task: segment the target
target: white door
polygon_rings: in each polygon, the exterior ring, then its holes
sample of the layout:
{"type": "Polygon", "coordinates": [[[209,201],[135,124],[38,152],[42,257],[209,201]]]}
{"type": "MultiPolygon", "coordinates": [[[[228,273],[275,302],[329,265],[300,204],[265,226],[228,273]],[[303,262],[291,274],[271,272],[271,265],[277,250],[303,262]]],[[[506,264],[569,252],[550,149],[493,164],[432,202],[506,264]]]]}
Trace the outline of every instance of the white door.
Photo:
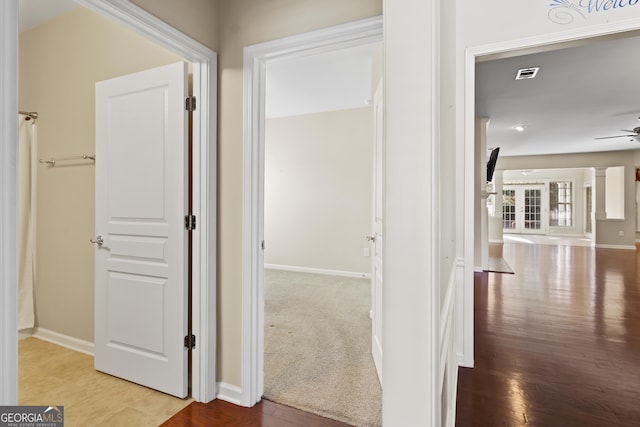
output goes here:
{"type": "Polygon", "coordinates": [[[546,232],[546,204],[543,198],[544,190],[544,185],[519,185],[513,186],[505,185],[503,188],[503,232],[508,233],[541,234],[546,232]]]}
{"type": "Polygon", "coordinates": [[[372,355],[380,383],[382,384],[382,365],[383,361],[382,342],[382,298],[383,276],[383,186],[384,142],[382,81],[375,90],[373,107],[374,117],[374,155],[373,222],[373,234],[367,238],[372,242],[373,255],[372,260],[372,284],[371,288],[372,300],[371,318],[372,322],[372,355]]]}
{"type": "Polygon", "coordinates": [[[96,240],[103,240],[102,244],[96,243],[95,262],[95,369],[179,397],[187,396],[188,378],[188,351],[183,344],[188,329],[187,232],[184,225],[187,212],[187,133],[185,103],[187,91],[187,70],[184,62],[153,69],[96,83],[96,240]]]}

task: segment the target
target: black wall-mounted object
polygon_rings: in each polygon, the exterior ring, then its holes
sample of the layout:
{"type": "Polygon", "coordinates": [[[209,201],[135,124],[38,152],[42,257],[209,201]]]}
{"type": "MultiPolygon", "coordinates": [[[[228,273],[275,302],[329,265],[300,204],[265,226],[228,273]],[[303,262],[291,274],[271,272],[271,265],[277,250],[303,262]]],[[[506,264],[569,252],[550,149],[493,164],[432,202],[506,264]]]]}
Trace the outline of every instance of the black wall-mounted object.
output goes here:
{"type": "Polygon", "coordinates": [[[489,159],[487,163],[487,171],[486,178],[487,182],[491,182],[493,178],[494,173],[500,149],[500,147],[495,147],[491,152],[489,159]]]}

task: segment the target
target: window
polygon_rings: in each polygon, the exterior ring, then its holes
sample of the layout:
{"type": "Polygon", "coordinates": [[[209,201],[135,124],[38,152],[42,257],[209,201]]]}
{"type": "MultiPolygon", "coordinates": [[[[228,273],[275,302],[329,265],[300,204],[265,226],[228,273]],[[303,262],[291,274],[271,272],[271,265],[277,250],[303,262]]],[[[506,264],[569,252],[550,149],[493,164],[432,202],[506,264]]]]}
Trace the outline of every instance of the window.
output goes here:
{"type": "Polygon", "coordinates": [[[550,182],[549,201],[549,225],[557,227],[573,227],[573,195],[572,182],[568,181],[560,181],[558,182],[550,182]]]}

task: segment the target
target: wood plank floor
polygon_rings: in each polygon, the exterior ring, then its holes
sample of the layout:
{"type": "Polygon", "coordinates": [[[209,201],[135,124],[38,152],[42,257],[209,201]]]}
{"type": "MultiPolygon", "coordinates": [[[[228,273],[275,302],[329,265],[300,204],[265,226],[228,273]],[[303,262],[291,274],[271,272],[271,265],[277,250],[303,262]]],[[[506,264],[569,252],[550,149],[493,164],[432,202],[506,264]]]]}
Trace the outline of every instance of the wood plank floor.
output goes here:
{"type": "Polygon", "coordinates": [[[514,275],[477,273],[475,279],[475,369],[460,368],[459,375],[456,421],[458,426],[640,426],[640,252],[582,247],[504,243],[504,257],[515,271],[514,275]]]}
{"type": "Polygon", "coordinates": [[[348,427],[349,425],[265,400],[251,408],[244,408],[219,400],[215,400],[207,404],[199,403],[192,403],[163,424],[162,427],[234,427],[238,426],[255,427],[348,427]]]}

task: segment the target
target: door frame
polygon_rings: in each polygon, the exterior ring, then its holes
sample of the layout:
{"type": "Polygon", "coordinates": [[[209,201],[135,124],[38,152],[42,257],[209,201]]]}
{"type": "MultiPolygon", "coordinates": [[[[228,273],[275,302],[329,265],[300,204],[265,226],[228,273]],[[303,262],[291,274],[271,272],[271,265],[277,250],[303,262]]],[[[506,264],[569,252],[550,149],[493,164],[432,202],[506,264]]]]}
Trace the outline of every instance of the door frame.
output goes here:
{"type": "Polygon", "coordinates": [[[299,58],[313,54],[376,42],[382,42],[382,17],[379,16],[253,45],[244,48],[243,153],[243,221],[242,282],[242,387],[239,404],[250,407],[261,400],[264,387],[264,265],[261,245],[264,238],[264,156],[266,69],[267,64],[278,60],[299,58]]]}
{"type": "MultiPolygon", "coordinates": [[[[464,134],[456,140],[457,150],[464,158],[464,169],[457,172],[458,182],[459,206],[474,206],[475,190],[474,170],[478,167],[475,158],[475,136],[474,132],[475,118],[475,90],[476,84],[475,67],[477,58],[490,55],[511,54],[521,51],[523,55],[530,49],[537,51],[541,48],[560,48],[562,44],[640,30],[640,17],[631,17],[623,21],[586,26],[585,27],[525,38],[465,48],[464,80],[459,80],[457,87],[464,87],[464,102],[462,110],[464,129],[464,134]]],[[[458,359],[460,366],[473,367],[474,363],[474,238],[474,209],[463,209],[462,227],[464,238],[463,246],[464,264],[463,279],[457,292],[460,297],[456,302],[456,323],[463,326],[457,329],[458,359]]]]}
{"type": "MultiPolygon", "coordinates": [[[[192,353],[192,396],[196,401],[207,402],[216,398],[216,310],[217,268],[216,264],[217,184],[217,54],[208,48],[184,34],[127,0],[75,0],[78,4],[126,27],[191,62],[193,66],[193,95],[198,98],[198,106],[193,115],[193,213],[200,219],[193,235],[193,281],[192,310],[193,332],[198,338],[198,344],[192,353]]],[[[0,229],[1,245],[0,264],[1,268],[0,339],[0,404],[15,404],[17,400],[17,274],[15,252],[17,247],[15,202],[17,183],[15,140],[17,140],[17,92],[18,0],[5,0],[0,3],[1,21],[0,38],[0,121],[2,125],[2,144],[0,148],[0,169],[3,173],[0,188],[0,229]]]]}

